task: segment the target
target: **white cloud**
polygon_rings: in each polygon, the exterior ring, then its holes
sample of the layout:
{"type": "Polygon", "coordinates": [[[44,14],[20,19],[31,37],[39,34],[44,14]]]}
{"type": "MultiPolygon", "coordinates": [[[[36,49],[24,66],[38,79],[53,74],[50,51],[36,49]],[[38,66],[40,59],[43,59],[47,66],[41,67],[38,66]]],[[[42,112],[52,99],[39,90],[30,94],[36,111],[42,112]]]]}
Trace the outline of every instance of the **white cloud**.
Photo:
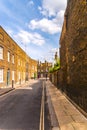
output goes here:
{"type": "Polygon", "coordinates": [[[40,10],[41,12],[42,8],[43,7],[38,6],[38,10],[40,10]]]}
{"type": "Polygon", "coordinates": [[[64,16],[64,10],[60,10],[57,14],[55,18],[53,20],[58,26],[59,24],[62,29],[62,27],[64,16]]]}
{"type": "Polygon", "coordinates": [[[34,4],[35,3],[31,0],[28,2],[28,6],[33,6],[34,4]]]}
{"type": "Polygon", "coordinates": [[[61,10],[65,10],[66,4],[67,4],[67,0],[59,0],[61,1],[57,0],[43,0],[42,5],[42,7],[38,7],[38,8],[43,15],[51,17],[52,16],[56,16],[57,13],[61,10]]]}
{"type": "Polygon", "coordinates": [[[50,19],[44,18],[40,20],[35,20],[35,19],[30,21],[29,26],[30,29],[34,30],[35,29],[39,29],[44,32],[46,32],[50,34],[55,34],[61,31],[63,20],[64,15],[64,11],[62,10],[60,10],[57,14],[55,18],[48,20],[50,19]]]}
{"type": "Polygon", "coordinates": [[[54,56],[57,51],[58,58],[59,56],[59,48],[53,48],[51,49],[50,49],[49,53],[54,56]]]}
{"type": "Polygon", "coordinates": [[[33,30],[35,29],[39,29],[44,32],[46,32],[50,34],[55,34],[59,32],[61,32],[62,26],[64,15],[66,5],[67,1],[68,0],[64,0],[58,1],[60,0],[53,0],[55,1],[51,0],[43,0],[42,3],[42,7],[40,6],[38,6],[39,11],[45,16],[47,16],[39,20],[34,19],[30,21],[29,26],[29,28],[33,30]],[[50,19],[48,18],[49,16],[50,18],[50,19]],[[54,17],[51,17],[52,16],[54,17]]]}
{"type": "Polygon", "coordinates": [[[45,60],[50,62],[54,62],[55,56],[56,51],[59,58],[59,48],[52,48],[50,49],[49,50],[49,51],[42,55],[40,60],[43,62],[45,61],[45,60]]]}
{"type": "Polygon", "coordinates": [[[26,50],[27,54],[32,58],[37,59],[35,60],[41,59],[41,55],[45,55],[43,54],[47,52],[43,51],[41,46],[36,48],[37,47],[28,46],[26,50]]]}
{"type": "Polygon", "coordinates": [[[49,57],[52,62],[54,63],[55,59],[55,54],[57,51],[57,56],[60,57],[59,50],[59,48],[54,48],[50,49],[49,53],[50,57],[49,57]]]}
{"type": "Polygon", "coordinates": [[[43,31],[44,32],[46,32],[50,34],[54,34],[60,32],[61,31],[61,27],[58,23],[56,18],[56,21],[55,19],[51,20],[46,19],[48,18],[44,18],[40,20],[31,20],[30,25],[29,23],[29,28],[33,29],[31,30],[38,29],[39,29],[43,31]]]}
{"type": "Polygon", "coordinates": [[[43,38],[40,34],[36,33],[31,33],[27,31],[21,30],[20,31],[17,35],[14,36],[16,40],[24,44],[32,43],[33,44],[40,46],[44,44],[45,42],[44,36],[43,38]]]}

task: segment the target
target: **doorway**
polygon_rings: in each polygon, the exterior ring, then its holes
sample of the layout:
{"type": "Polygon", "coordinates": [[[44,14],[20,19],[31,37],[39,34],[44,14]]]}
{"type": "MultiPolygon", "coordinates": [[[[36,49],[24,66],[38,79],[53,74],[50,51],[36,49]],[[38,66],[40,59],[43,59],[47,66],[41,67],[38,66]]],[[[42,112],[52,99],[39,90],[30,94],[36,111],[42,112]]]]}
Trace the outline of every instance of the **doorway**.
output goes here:
{"type": "Polygon", "coordinates": [[[8,68],[7,73],[7,87],[10,83],[10,70],[8,68]]]}

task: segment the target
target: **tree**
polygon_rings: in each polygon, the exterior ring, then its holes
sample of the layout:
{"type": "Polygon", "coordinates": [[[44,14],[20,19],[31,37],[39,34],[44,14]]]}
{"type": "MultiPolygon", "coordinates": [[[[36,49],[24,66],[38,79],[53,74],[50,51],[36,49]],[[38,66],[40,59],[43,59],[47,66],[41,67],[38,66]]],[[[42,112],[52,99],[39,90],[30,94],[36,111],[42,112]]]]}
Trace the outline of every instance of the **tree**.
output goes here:
{"type": "Polygon", "coordinates": [[[50,68],[49,71],[51,73],[60,69],[60,59],[57,59],[57,60],[53,67],[50,68]]]}

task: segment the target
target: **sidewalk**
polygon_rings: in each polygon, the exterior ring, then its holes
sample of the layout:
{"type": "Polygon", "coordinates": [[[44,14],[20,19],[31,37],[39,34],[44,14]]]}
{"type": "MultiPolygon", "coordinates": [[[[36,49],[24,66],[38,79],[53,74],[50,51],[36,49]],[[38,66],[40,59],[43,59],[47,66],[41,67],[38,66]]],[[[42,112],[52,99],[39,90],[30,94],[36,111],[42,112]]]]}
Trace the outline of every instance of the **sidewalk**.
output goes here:
{"type": "Polygon", "coordinates": [[[73,104],[72,106],[72,104],[58,89],[48,80],[46,83],[46,90],[48,102],[48,104],[51,120],[51,124],[53,128],[52,130],[87,130],[87,120],[82,113],[79,112],[73,104]]]}
{"type": "Polygon", "coordinates": [[[21,84],[18,84],[14,85],[14,88],[10,87],[6,88],[0,88],[0,96],[1,96],[15,89],[20,87],[24,87],[24,86],[32,83],[33,82],[35,81],[33,80],[30,79],[30,80],[25,83],[21,84]]]}
{"type": "Polygon", "coordinates": [[[0,96],[1,96],[15,89],[13,88],[9,88],[11,87],[7,88],[1,88],[0,91],[0,96]]]}

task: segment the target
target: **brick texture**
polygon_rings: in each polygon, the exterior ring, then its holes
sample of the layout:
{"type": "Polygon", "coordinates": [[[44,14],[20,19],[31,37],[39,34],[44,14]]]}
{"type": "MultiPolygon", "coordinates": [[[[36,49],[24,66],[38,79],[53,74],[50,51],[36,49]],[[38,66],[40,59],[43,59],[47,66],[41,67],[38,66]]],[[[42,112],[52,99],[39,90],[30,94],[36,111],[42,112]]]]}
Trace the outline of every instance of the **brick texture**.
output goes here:
{"type": "Polygon", "coordinates": [[[4,70],[3,78],[3,82],[1,83],[0,81],[0,87],[4,87],[11,86],[12,84],[12,71],[14,71],[14,81],[15,85],[17,82],[18,84],[26,81],[33,77],[34,79],[34,74],[37,74],[37,61],[29,57],[26,53],[26,52],[23,51],[19,45],[18,47],[18,45],[7,33],[0,25],[0,47],[4,48],[3,49],[3,59],[0,59],[0,68],[4,70]],[[8,63],[8,51],[10,54],[10,60],[8,63]],[[12,63],[12,57],[14,54],[14,63],[12,63]],[[9,72],[9,79],[7,78],[8,76],[8,70],[9,72]],[[20,72],[20,77],[19,75],[20,72]]]}
{"type": "Polygon", "coordinates": [[[87,4],[86,0],[68,0],[67,6],[64,17],[64,21],[61,35],[60,40],[60,60],[61,68],[59,74],[59,84],[62,91],[66,91],[64,92],[77,104],[83,109],[87,112],[87,4]]]}
{"type": "Polygon", "coordinates": [[[87,87],[87,5],[86,0],[69,0],[67,6],[66,11],[64,17],[64,22],[61,35],[60,42],[60,51],[61,69],[61,73],[62,75],[61,80],[63,85],[66,86],[78,87],[80,88],[87,87]]]}

